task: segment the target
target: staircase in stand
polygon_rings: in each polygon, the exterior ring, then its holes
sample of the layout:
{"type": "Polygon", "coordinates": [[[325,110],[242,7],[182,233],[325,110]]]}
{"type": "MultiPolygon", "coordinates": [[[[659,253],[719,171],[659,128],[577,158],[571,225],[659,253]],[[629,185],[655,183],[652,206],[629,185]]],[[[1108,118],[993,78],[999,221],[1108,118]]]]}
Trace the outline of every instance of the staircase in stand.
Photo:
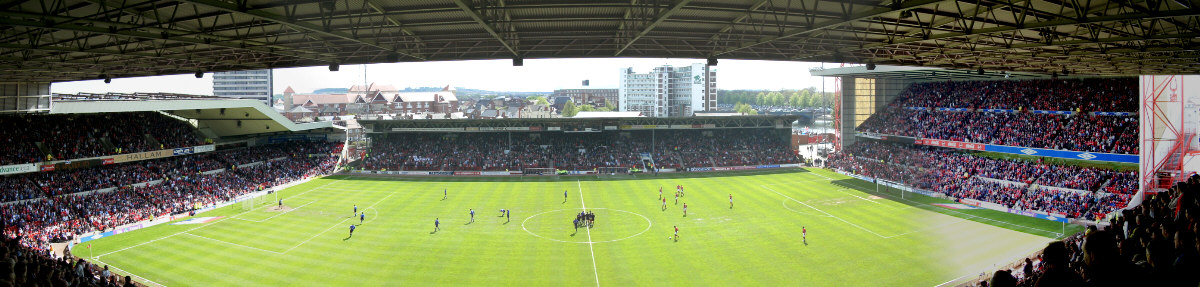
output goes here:
{"type": "Polygon", "coordinates": [[[645,152],[641,152],[639,156],[641,160],[642,169],[647,171],[651,170],[650,168],[655,166],[653,158],[650,153],[645,152]]]}

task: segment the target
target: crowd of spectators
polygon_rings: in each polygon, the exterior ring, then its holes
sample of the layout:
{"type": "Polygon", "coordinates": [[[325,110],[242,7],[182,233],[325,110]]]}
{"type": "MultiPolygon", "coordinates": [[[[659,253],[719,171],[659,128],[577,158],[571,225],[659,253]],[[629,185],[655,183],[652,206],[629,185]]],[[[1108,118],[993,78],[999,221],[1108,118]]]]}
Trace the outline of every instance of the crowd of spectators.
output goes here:
{"type": "Polygon", "coordinates": [[[20,235],[18,239],[22,245],[27,246],[35,250],[46,250],[46,242],[58,242],[92,229],[88,223],[78,218],[69,207],[56,199],[42,198],[36,200],[0,205],[0,216],[3,220],[5,238],[20,235]]]}
{"type": "Polygon", "coordinates": [[[1138,119],[1134,116],[1092,115],[1087,112],[1137,112],[1135,79],[1114,79],[993,81],[975,81],[920,83],[911,85],[883,111],[873,115],[857,127],[858,131],[915,137],[1002,145],[1104,153],[1137,154],[1138,119]],[[1070,115],[1031,113],[1031,110],[1069,111],[1077,113],[1070,115]],[[940,111],[935,108],[960,108],[966,111],[940,111]],[[983,111],[978,109],[1006,109],[1010,112],[983,111]]]}
{"type": "Polygon", "coordinates": [[[364,168],[372,170],[520,170],[526,168],[552,168],[564,170],[590,170],[600,167],[626,167],[649,168],[642,164],[641,153],[649,153],[659,168],[679,168],[794,163],[797,159],[788,146],[786,137],[777,133],[777,129],[757,129],[753,130],[712,130],[708,131],[688,130],[657,131],[653,137],[649,131],[581,133],[509,133],[409,133],[384,135],[375,139],[365,161],[364,168]]]}
{"type": "Polygon", "coordinates": [[[1178,183],[1167,191],[1148,195],[1141,205],[1123,211],[1115,218],[1109,220],[1107,225],[1091,226],[1085,231],[1048,244],[1043,250],[992,274],[986,278],[981,278],[980,286],[1002,287],[1013,286],[1184,286],[1191,287],[1200,284],[1200,241],[1197,237],[1200,225],[1197,219],[1200,209],[1200,177],[1193,176],[1185,182],[1178,183]]]}
{"type": "Polygon", "coordinates": [[[1012,109],[1066,111],[1136,112],[1138,108],[1136,104],[1138,88],[1136,78],[1113,78],[1109,79],[1077,79],[973,81],[957,81],[918,83],[911,85],[904,90],[892,105],[898,107],[955,108],[982,109],[1012,109]]]}
{"type": "Polygon", "coordinates": [[[1130,171],[1126,172],[1118,172],[1114,174],[1109,184],[1105,187],[1103,191],[1111,193],[1126,194],[1132,194],[1136,193],[1139,187],[1137,171],[1130,171]]]}
{"type": "Polygon", "coordinates": [[[1014,146],[1093,152],[1128,154],[1138,154],[1137,136],[1138,132],[1138,119],[1134,116],[1064,115],[1036,114],[1025,112],[1007,113],[964,111],[938,111],[899,109],[893,109],[871,116],[858,127],[859,131],[914,137],[1014,146]]]}
{"type": "Polygon", "coordinates": [[[4,143],[0,148],[0,165],[32,163],[50,160],[68,160],[102,156],[120,153],[130,153],[199,145],[203,142],[195,135],[195,129],[185,122],[152,112],[134,112],[122,113],[58,115],[22,115],[0,116],[0,125],[11,128],[0,130],[0,137],[4,143]],[[104,138],[109,141],[111,148],[103,143],[104,138]],[[44,150],[37,146],[38,142],[42,143],[44,150]]]}
{"type": "Polygon", "coordinates": [[[1043,171],[1039,177],[1037,184],[1061,187],[1080,190],[1095,191],[1107,180],[1112,178],[1118,172],[1114,170],[1073,166],[1049,165],[1044,165],[1043,171]]]}
{"type": "Polygon", "coordinates": [[[0,244],[0,286],[72,286],[95,287],[136,287],[145,286],[133,280],[128,276],[122,277],[110,271],[108,266],[99,266],[67,254],[61,257],[49,255],[45,252],[32,252],[15,239],[11,238],[2,238],[0,244]]]}
{"type": "Polygon", "coordinates": [[[192,211],[197,205],[206,206],[226,201],[247,193],[304,178],[333,172],[341,149],[342,143],[312,142],[283,143],[230,150],[64,171],[21,174],[0,177],[0,182],[8,187],[21,186],[21,189],[4,189],[2,198],[11,199],[0,205],[0,215],[6,227],[4,233],[7,237],[18,238],[22,245],[33,250],[44,250],[49,242],[60,242],[86,232],[108,230],[117,226],[166,215],[192,211]],[[262,163],[241,168],[224,159],[230,158],[227,154],[261,154],[282,155],[269,160],[258,158],[262,163]]]}
{"type": "Polygon", "coordinates": [[[869,142],[859,142],[845,148],[842,153],[829,155],[830,167],[853,173],[907,184],[922,189],[944,194],[954,198],[965,198],[994,203],[1013,208],[1059,213],[1073,217],[1091,219],[1098,218],[1115,210],[1125,207],[1136,188],[1136,175],[1129,172],[1120,172],[1113,170],[1067,166],[1015,159],[995,159],[964,153],[951,149],[869,142]]]}
{"type": "Polygon", "coordinates": [[[0,179],[0,190],[5,191],[0,193],[0,202],[5,202],[25,200],[43,197],[42,193],[35,183],[31,181],[28,177],[14,176],[2,176],[0,179]]]}
{"type": "Polygon", "coordinates": [[[964,198],[999,204],[1011,208],[1016,207],[1016,203],[1025,197],[1027,189],[1025,185],[1002,182],[993,182],[987,181],[977,178],[971,178],[962,181],[958,184],[943,185],[935,186],[933,191],[939,192],[955,198],[964,198]]]}

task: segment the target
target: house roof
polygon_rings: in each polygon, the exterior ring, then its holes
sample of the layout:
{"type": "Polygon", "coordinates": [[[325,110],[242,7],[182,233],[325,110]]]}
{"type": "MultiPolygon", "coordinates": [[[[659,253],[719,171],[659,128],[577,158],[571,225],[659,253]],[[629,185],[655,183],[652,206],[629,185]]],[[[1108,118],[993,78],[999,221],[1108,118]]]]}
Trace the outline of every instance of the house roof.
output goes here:
{"type": "Polygon", "coordinates": [[[493,118],[498,117],[499,113],[499,111],[495,109],[487,109],[482,112],[480,116],[483,117],[493,118]]]}
{"type": "Polygon", "coordinates": [[[346,104],[355,102],[361,95],[339,94],[310,94],[308,95],[293,95],[292,98],[293,104],[302,105],[310,101],[316,105],[339,104],[346,104]]]}
{"type": "Polygon", "coordinates": [[[294,108],[286,112],[289,113],[312,113],[313,111],[302,106],[295,106],[294,108]]]}
{"type": "Polygon", "coordinates": [[[395,92],[399,90],[393,85],[383,85],[372,83],[368,86],[358,85],[353,85],[349,90],[349,92],[359,92],[372,91],[391,92],[395,92]]]}
{"type": "Polygon", "coordinates": [[[295,92],[292,87],[288,86],[285,90],[284,92],[285,94],[290,93],[294,94],[295,92]]]}
{"type": "Polygon", "coordinates": [[[453,92],[447,92],[443,91],[441,92],[414,92],[398,93],[394,95],[392,101],[411,102],[434,102],[437,96],[441,96],[441,101],[437,102],[442,103],[458,101],[457,97],[455,96],[453,92]]]}
{"type": "Polygon", "coordinates": [[[325,106],[319,111],[322,113],[335,113],[340,112],[339,109],[331,105],[329,106],[325,106]]]}

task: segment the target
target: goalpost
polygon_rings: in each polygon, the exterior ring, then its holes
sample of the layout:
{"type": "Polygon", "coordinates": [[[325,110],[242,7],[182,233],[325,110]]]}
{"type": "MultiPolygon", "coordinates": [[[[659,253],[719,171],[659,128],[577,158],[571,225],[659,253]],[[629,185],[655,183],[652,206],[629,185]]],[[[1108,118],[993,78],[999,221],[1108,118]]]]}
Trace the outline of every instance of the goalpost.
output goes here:
{"type": "Polygon", "coordinates": [[[525,168],[522,170],[524,175],[557,175],[556,173],[556,169],[552,168],[525,168]]]}
{"type": "Polygon", "coordinates": [[[255,199],[258,197],[249,197],[242,201],[243,202],[242,209],[244,211],[249,211],[253,209],[255,204],[255,199]]]}
{"type": "Polygon", "coordinates": [[[598,178],[619,177],[631,177],[633,176],[629,173],[630,167],[597,167],[596,169],[598,178]]]}
{"type": "MultiPolygon", "coordinates": [[[[889,185],[895,187],[901,187],[905,186],[903,182],[898,182],[892,181],[876,178],[875,182],[876,184],[876,192],[879,193],[888,192],[889,185]]],[[[905,198],[905,188],[893,188],[899,191],[902,200],[905,198]]]]}
{"type": "Polygon", "coordinates": [[[274,196],[271,197],[272,201],[266,202],[267,197],[262,195],[256,196],[251,196],[247,198],[242,201],[242,211],[248,211],[252,210],[260,205],[268,205],[272,204],[277,203],[279,199],[277,191],[273,191],[269,193],[274,196]]]}

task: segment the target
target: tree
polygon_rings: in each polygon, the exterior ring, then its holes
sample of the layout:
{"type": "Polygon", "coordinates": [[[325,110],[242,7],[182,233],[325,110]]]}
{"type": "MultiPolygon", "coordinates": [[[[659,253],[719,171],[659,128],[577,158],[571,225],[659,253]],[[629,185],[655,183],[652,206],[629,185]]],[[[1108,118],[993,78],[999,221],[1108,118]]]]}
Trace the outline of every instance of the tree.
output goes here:
{"type": "Polygon", "coordinates": [[[533,96],[528,98],[530,99],[528,100],[534,101],[535,105],[542,105],[549,106],[549,104],[545,97],[541,96],[533,96]]]}
{"type": "Polygon", "coordinates": [[[560,114],[564,117],[571,117],[575,116],[578,112],[579,111],[573,102],[574,101],[567,101],[564,106],[563,110],[560,114]]]}
{"type": "Polygon", "coordinates": [[[756,115],[758,114],[757,110],[753,109],[749,104],[736,103],[734,107],[735,112],[751,115],[756,115]]]}
{"type": "Polygon", "coordinates": [[[607,100],[605,100],[605,108],[609,111],[614,111],[619,109],[613,105],[614,104],[607,100]]]}
{"type": "Polygon", "coordinates": [[[596,110],[593,106],[589,104],[585,104],[578,107],[578,111],[583,112],[587,112],[596,111],[596,110]]]}

